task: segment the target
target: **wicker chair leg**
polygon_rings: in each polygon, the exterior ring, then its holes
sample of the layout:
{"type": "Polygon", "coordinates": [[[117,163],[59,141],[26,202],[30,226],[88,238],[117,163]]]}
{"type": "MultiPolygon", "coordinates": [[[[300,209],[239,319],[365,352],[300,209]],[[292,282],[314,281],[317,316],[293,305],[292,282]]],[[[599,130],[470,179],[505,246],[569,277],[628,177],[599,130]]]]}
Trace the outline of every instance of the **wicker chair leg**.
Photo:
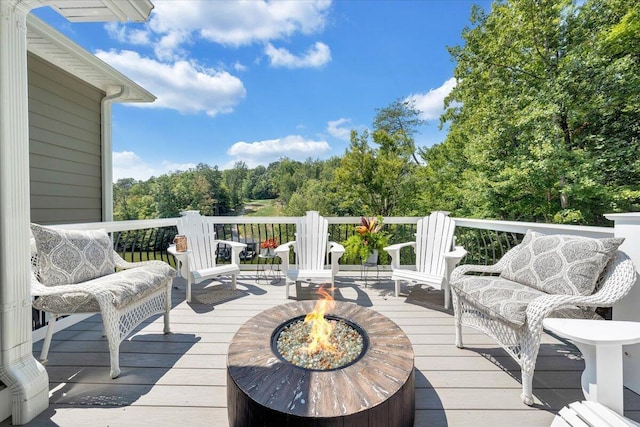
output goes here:
{"type": "Polygon", "coordinates": [[[532,390],[533,370],[530,372],[526,372],[523,368],[522,373],[522,391],[521,398],[523,403],[529,406],[533,405],[534,401],[533,399],[532,390]]]}
{"type": "Polygon", "coordinates": [[[121,372],[119,365],[119,343],[113,347],[111,343],[109,344],[110,350],[110,377],[113,379],[117,378],[121,372]]]}
{"type": "Polygon", "coordinates": [[[400,280],[396,280],[395,283],[395,297],[398,297],[400,293],[401,289],[401,282],[400,280]]]}
{"type": "Polygon", "coordinates": [[[454,313],[455,339],[455,343],[456,347],[460,348],[464,348],[462,337],[462,324],[461,320],[462,312],[462,304],[459,296],[455,292],[452,294],[454,313]]]}
{"type": "Polygon", "coordinates": [[[450,302],[451,297],[450,295],[451,293],[450,288],[448,284],[446,284],[443,286],[444,292],[444,307],[445,309],[449,309],[451,306],[451,300],[450,302]]]}
{"type": "Polygon", "coordinates": [[[104,329],[107,334],[107,338],[110,355],[110,377],[113,379],[117,378],[121,373],[119,365],[119,346],[121,342],[120,336],[119,325],[120,317],[119,313],[112,311],[108,313],[102,312],[104,329]]]}
{"type": "Polygon", "coordinates": [[[232,276],[232,289],[235,290],[236,290],[237,282],[237,276],[238,275],[234,274],[232,276]]]}
{"type": "Polygon", "coordinates": [[[56,314],[51,314],[48,324],[45,338],[43,344],[40,357],[41,361],[46,361],[47,359],[50,346],[55,327],[55,325],[58,315],[56,314]]]}
{"type": "Polygon", "coordinates": [[[172,279],[169,279],[167,285],[165,296],[165,301],[164,324],[164,331],[163,329],[164,334],[170,333],[170,312],[172,303],[171,298],[172,283],[172,279]]]}
{"type": "Polygon", "coordinates": [[[192,281],[190,272],[188,277],[189,277],[187,281],[186,294],[186,302],[191,302],[191,291],[192,281]]]}
{"type": "Polygon", "coordinates": [[[118,377],[120,373],[119,360],[119,346],[124,336],[121,335],[121,331],[120,324],[122,320],[122,313],[109,304],[105,304],[100,300],[101,304],[101,313],[103,321],[103,328],[107,338],[110,355],[110,376],[113,380],[118,377]]]}

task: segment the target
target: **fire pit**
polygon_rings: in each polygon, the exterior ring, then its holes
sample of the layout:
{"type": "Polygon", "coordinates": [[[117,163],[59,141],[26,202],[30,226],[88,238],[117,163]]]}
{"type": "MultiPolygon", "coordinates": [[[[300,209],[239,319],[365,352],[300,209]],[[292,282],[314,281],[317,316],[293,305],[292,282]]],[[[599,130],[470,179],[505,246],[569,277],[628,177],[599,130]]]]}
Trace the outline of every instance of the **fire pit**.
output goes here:
{"type": "MultiPolygon", "coordinates": [[[[334,360],[342,356],[328,356],[323,360],[322,350],[312,350],[313,355],[300,357],[308,360],[299,367],[291,355],[302,350],[290,349],[284,351],[278,350],[278,340],[282,333],[311,315],[317,301],[304,301],[286,304],[264,311],[248,321],[238,330],[229,347],[227,367],[227,397],[229,421],[231,427],[264,425],[291,426],[303,425],[326,426],[413,426],[415,409],[414,358],[410,341],[401,329],[391,320],[377,312],[351,303],[333,301],[321,317],[335,328],[345,328],[338,341],[353,340],[347,344],[350,352],[357,354],[339,366],[333,366],[334,360]]],[[[332,342],[331,346],[342,346],[340,342],[332,342]]],[[[304,350],[309,350],[307,344],[301,344],[304,350]]],[[[287,345],[291,344],[292,338],[286,338],[287,345]]],[[[304,333],[297,330],[294,335],[304,333]]]]}

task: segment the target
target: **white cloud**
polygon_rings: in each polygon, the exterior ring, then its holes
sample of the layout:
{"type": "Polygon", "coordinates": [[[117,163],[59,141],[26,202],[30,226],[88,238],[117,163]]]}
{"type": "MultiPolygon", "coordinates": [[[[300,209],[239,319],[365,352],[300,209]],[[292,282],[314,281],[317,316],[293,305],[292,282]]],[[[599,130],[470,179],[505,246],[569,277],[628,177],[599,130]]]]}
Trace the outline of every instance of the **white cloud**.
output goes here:
{"type": "Polygon", "coordinates": [[[212,117],[220,113],[229,113],[244,98],[246,91],[241,80],[225,71],[218,71],[214,69],[201,67],[196,62],[178,61],[171,64],[159,62],[153,59],[141,57],[137,52],[129,51],[112,51],[96,51],[97,56],[117,69],[157,96],[157,100],[153,103],[130,104],[142,107],[174,109],[182,113],[194,113],[203,112],[212,117]]]}
{"type": "Polygon", "coordinates": [[[299,135],[290,135],[283,138],[251,142],[247,142],[241,141],[234,144],[226,151],[228,155],[235,157],[234,162],[239,160],[243,161],[251,168],[260,165],[266,165],[283,157],[302,161],[310,157],[315,158],[332,150],[326,141],[318,141],[308,140],[299,135]]]}
{"type": "Polygon", "coordinates": [[[331,53],[329,48],[325,43],[317,42],[301,56],[297,56],[293,54],[285,48],[277,48],[269,43],[265,48],[265,53],[269,58],[271,65],[275,67],[298,68],[316,68],[321,67],[331,60],[331,53]]]}
{"type": "Polygon", "coordinates": [[[351,133],[351,128],[347,127],[343,127],[343,125],[347,125],[351,123],[351,119],[341,118],[334,121],[328,121],[327,131],[330,135],[336,138],[344,140],[349,140],[351,133]]]}
{"type": "Polygon", "coordinates": [[[153,176],[159,176],[172,171],[186,170],[197,167],[193,163],[178,164],[174,162],[164,161],[159,164],[150,165],[141,159],[135,152],[126,151],[120,152],[113,152],[113,181],[123,178],[133,178],[137,180],[146,180],[153,176]]]}
{"type": "Polygon", "coordinates": [[[438,88],[429,90],[427,93],[419,94],[412,94],[406,99],[414,102],[415,108],[421,111],[420,119],[431,120],[439,118],[444,110],[444,99],[456,85],[456,82],[455,78],[451,78],[446,81],[438,88]]]}
{"type": "Polygon", "coordinates": [[[241,63],[237,61],[233,64],[233,69],[238,72],[242,72],[247,70],[247,67],[241,63]]]}
{"type": "Polygon", "coordinates": [[[150,33],[146,30],[135,29],[118,22],[108,22],[104,26],[107,32],[110,37],[122,43],[129,43],[135,45],[148,45],[152,42],[149,37],[150,33]]]}
{"type": "Polygon", "coordinates": [[[242,1],[192,1],[154,0],[154,9],[148,24],[141,29],[131,29],[130,25],[111,23],[104,25],[111,37],[124,43],[152,45],[159,59],[183,58],[186,53],[181,45],[201,39],[227,46],[235,47],[284,39],[298,33],[309,35],[324,29],[332,0],[292,1],[270,1],[264,0],[242,1]]]}
{"type": "Polygon", "coordinates": [[[330,0],[272,2],[264,0],[244,1],[228,1],[220,2],[208,1],[178,2],[174,0],[154,0],[155,7],[149,23],[150,29],[159,34],[169,34],[175,32],[196,32],[199,37],[227,46],[238,46],[284,38],[298,32],[305,34],[311,34],[324,28],[327,15],[331,4],[330,0]]]}
{"type": "Polygon", "coordinates": [[[162,36],[158,41],[154,43],[154,52],[157,57],[162,60],[172,60],[177,61],[186,56],[186,52],[181,47],[182,44],[190,40],[189,33],[180,31],[175,31],[162,36]]]}

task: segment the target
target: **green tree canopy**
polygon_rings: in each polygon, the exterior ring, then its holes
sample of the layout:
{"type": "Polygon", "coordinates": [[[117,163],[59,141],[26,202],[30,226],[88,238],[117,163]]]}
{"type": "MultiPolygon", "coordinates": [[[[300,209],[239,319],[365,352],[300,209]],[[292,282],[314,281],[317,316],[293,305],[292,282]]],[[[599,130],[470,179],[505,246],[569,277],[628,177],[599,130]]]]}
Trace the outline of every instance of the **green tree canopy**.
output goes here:
{"type": "Polygon", "coordinates": [[[478,7],[472,8],[471,27],[463,31],[464,45],[449,48],[456,64],[455,74],[458,84],[447,99],[448,109],[442,119],[451,124],[444,148],[433,149],[423,155],[427,163],[424,178],[437,184],[433,195],[425,203],[433,204],[435,198],[458,200],[449,204],[460,212],[473,216],[553,222],[600,223],[603,214],[637,202],[639,145],[638,140],[638,51],[626,51],[627,42],[614,41],[628,37],[628,28],[633,28],[638,4],[629,0],[588,0],[579,7],[569,0],[511,0],[494,2],[488,14],[478,7]],[[456,185],[438,183],[438,174],[444,172],[449,179],[453,172],[462,178],[453,180],[456,185]]]}

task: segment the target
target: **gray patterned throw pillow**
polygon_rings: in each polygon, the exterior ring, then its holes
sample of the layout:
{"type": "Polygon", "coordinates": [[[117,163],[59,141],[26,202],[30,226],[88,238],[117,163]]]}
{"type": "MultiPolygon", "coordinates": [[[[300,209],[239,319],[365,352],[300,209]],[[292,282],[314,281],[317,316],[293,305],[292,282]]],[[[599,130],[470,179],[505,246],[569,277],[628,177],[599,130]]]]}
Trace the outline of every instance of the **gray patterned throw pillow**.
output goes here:
{"type": "Polygon", "coordinates": [[[611,238],[597,239],[567,235],[546,235],[536,232],[528,231],[519,252],[504,269],[500,276],[506,279],[514,281],[550,294],[581,295],[589,295],[593,293],[598,278],[613,255],[625,238],[611,238]]]}
{"type": "Polygon", "coordinates": [[[113,273],[115,269],[111,239],[105,230],[90,230],[84,231],[55,229],[31,223],[31,228],[36,244],[38,254],[37,261],[38,276],[43,284],[50,286],[79,283],[113,273]]]}

